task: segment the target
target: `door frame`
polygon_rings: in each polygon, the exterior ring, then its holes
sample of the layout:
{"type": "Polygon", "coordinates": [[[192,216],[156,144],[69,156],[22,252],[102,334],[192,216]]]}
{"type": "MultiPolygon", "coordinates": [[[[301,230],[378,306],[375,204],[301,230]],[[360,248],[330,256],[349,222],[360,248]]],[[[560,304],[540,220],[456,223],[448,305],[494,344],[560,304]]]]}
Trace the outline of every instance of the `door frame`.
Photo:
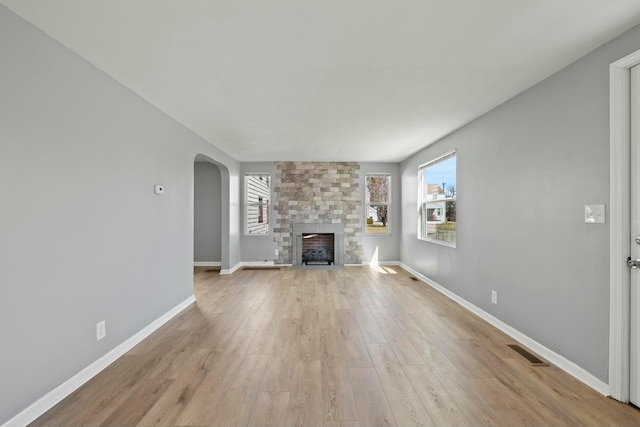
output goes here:
{"type": "Polygon", "coordinates": [[[629,255],[630,243],[627,237],[630,233],[630,176],[631,171],[630,156],[631,135],[630,130],[630,82],[631,68],[640,64],[640,49],[610,65],[610,240],[610,338],[609,361],[609,385],[611,397],[623,402],[629,402],[630,386],[630,307],[629,303],[630,293],[630,273],[625,261],[629,255]]]}

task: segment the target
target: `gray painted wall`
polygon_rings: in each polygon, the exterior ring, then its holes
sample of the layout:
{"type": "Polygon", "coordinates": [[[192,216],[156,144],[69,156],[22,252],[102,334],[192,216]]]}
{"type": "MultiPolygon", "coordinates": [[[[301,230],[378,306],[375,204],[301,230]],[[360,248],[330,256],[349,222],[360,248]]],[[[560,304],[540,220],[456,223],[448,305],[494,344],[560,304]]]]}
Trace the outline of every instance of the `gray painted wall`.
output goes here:
{"type": "Polygon", "coordinates": [[[238,211],[239,199],[239,164],[4,7],[0,6],[0,188],[2,200],[0,211],[0,335],[3,349],[0,360],[0,425],[193,294],[193,181],[194,159],[199,153],[222,164],[223,200],[227,200],[225,249],[228,265],[240,262],[238,211]],[[107,338],[96,343],[96,323],[106,319],[107,338]],[[165,184],[165,196],[153,194],[153,184],[165,184]]]}
{"type": "Polygon", "coordinates": [[[584,224],[584,204],[609,203],[609,92],[608,64],[640,48],[640,28],[636,27],[437,143],[430,146],[402,163],[403,230],[401,252],[403,262],[501,320],[575,363],[603,381],[608,382],[609,307],[608,224],[584,224]],[[418,166],[454,148],[458,148],[458,240],[456,249],[418,240],[416,236],[417,184],[418,166]],[[499,291],[499,305],[490,304],[490,290],[499,291]]]}
{"type": "Polygon", "coordinates": [[[377,248],[379,262],[400,260],[400,240],[402,227],[401,214],[402,199],[401,190],[400,167],[400,163],[361,163],[360,178],[360,186],[362,193],[362,204],[363,208],[362,223],[363,230],[367,229],[366,228],[364,208],[366,208],[365,201],[365,177],[366,173],[391,173],[391,192],[390,231],[390,235],[381,235],[367,234],[363,232],[363,263],[370,263],[377,248]]]}
{"type": "Polygon", "coordinates": [[[195,162],[194,167],[194,262],[221,262],[221,185],[220,170],[216,165],[206,162],[195,162]]]}

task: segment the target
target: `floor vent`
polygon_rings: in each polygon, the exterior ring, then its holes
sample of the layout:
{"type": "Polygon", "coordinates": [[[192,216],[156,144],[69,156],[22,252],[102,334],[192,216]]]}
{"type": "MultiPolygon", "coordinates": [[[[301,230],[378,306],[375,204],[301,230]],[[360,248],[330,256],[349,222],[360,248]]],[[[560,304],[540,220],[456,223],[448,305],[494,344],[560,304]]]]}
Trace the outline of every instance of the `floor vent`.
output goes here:
{"type": "Polygon", "coordinates": [[[220,269],[218,268],[216,269],[210,269],[203,271],[206,273],[220,273],[220,269]]]}
{"type": "Polygon", "coordinates": [[[515,351],[525,358],[534,366],[550,366],[546,361],[541,360],[533,354],[524,348],[516,344],[512,344],[507,346],[511,348],[511,349],[515,351]]]}
{"type": "Polygon", "coordinates": [[[411,276],[410,275],[410,279],[417,282],[420,280],[415,277],[411,276]]]}
{"type": "Polygon", "coordinates": [[[243,267],[242,270],[278,270],[282,269],[280,267],[266,266],[254,266],[252,267],[243,267]]]}

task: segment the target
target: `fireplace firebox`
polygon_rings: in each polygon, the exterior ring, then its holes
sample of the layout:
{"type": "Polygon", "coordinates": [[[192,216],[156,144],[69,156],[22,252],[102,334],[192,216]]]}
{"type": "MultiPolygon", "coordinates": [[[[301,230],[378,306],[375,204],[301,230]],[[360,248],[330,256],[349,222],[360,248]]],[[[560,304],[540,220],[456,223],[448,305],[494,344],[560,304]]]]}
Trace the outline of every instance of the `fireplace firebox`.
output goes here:
{"type": "Polygon", "coordinates": [[[302,258],[301,260],[303,265],[316,264],[323,264],[332,265],[334,262],[334,233],[302,233],[302,258]]]}
{"type": "Polygon", "coordinates": [[[294,224],[293,227],[293,262],[294,268],[309,269],[316,268],[325,269],[342,268],[344,265],[344,226],[341,224],[294,224]]]}

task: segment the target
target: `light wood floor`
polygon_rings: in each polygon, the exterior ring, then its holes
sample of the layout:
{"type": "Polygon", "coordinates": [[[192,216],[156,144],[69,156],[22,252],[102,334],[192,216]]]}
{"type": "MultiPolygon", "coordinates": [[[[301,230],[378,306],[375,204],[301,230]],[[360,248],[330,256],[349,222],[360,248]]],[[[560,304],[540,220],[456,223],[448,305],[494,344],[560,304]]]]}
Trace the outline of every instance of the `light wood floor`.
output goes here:
{"type": "Polygon", "coordinates": [[[421,282],[415,282],[400,268],[347,267],[343,270],[324,271],[272,270],[245,270],[226,277],[197,268],[195,276],[196,304],[190,307],[73,394],[33,423],[38,426],[106,425],[129,426],[173,425],[341,426],[408,425],[465,426],[595,426],[640,425],[640,411],[604,397],[554,367],[533,367],[521,356],[506,346],[514,341],[421,282]]]}

